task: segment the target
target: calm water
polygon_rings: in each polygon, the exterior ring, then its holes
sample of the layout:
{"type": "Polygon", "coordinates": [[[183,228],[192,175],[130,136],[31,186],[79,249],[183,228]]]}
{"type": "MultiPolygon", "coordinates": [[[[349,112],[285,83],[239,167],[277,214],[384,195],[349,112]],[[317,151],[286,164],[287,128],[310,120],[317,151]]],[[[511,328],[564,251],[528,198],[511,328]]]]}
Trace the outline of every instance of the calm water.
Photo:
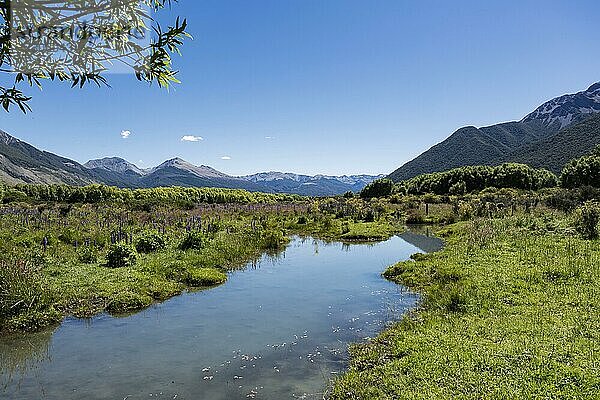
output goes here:
{"type": "Polygon", "coordinates": [[[375,336],[387,324],[416,304],[416,295],[382,278],[380,274],[387,266],[425,248],[429,250],[439,245],[439,241],[412,233],[373,245],[356,245],[328,244],[310,239],[295,239],[285,251],[275,259],[266,256],[257,264],[232,273],[227,283],[214,289],[184,294],[131,316],[119,318],[104,315],[88,320],[67,319],[58,329],[38,334],[0,340],[0,399],[248,399],[321,398],[328,381],[346,368],[348,343],[375,336]]]}

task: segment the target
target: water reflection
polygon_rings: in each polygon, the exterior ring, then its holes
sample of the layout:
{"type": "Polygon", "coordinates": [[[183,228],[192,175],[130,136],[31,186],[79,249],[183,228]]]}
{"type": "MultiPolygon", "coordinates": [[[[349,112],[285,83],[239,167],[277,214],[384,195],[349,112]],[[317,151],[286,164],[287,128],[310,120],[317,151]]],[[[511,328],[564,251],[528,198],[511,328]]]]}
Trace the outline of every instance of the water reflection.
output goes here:
{"type": "Polygon", "coordinates": [[[411,233],[406,240],[395,237],[384,243],[351,245],[333,242],[327,243],[309,238],[295,238],[283,252],[264,256],[244,269],[233,272],[227,283],[214,289],[185,294],[126,318],[116,318],[104,315],[85,321],[69,319],[56,331],[20,338],[5,338],[0,344],[1,378],[4,385],[0,397],[10,399],[145,399],[149,397],[169,399],[245,399],[322,398],[327,382],[347,368],[347,344],[372,338],[389,323],[396,320],[419,300],[415,294],[382,278],[381,273],[387,266],[423,249],[425,239],[411,233]]]}
{"type": "Polygon", "coordinates": [[[426,253],[436,252],[442,249],[444,244],[442,239],[433,236],[430,226],[424,225],[409,225],[406,231],[399,235],[404,240],[426,253]]]}
{"type": "Polygon", "coordinates": [[[50,361],[50,346],[52,335],[56,329],[49,329],[42,332],[28,334],[26,335],[11,335],[0,339],[0,364],[2,373],[0,376],[0,387],[5,388],[14,381],[17,381],[29,371],[34,370],[38,364],[50,361]]]}

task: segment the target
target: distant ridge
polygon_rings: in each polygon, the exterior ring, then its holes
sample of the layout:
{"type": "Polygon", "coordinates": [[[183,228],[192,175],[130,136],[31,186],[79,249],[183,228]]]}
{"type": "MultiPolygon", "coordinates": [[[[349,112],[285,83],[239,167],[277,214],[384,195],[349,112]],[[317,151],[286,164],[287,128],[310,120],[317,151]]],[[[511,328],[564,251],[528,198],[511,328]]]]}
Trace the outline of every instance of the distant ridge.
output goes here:
{"type": "Polygon", "coordinates": [[[83,185],[93,183],[96,179],[85,167],[74,161],[48,152],[42,151],[0,130],[0,180],[11,184],[20,183],[28,183],[51,184],[63,183],[73,185],[83,185]]]}
{"type": "Polygon", "coordinates": [[[267,172],[250,175],[240,177],[253,182],[259,183],[278,193],[286,193],[299,194],[309,196],[325,196],[342,194],[349,191],[356,192],[361,190],[369,183],[376,179],[383,178],[385,175],[347,175],[339,176],[317,175],[313,176],[290,173],[274,172],[267,172]]]}
{"type": "MultiPolygon", "coordinates": [[[[552,141],[552,137],[560,131],[583,122],[600,111],[600,83],[595,83],[585,91],[561,96],[544,103],[520,121],[503,123],[482,128],[470,127],[461,128],[446,139],[400,167],[388,176],[396,182],[422,174],[447,170],[468,165],[495,165],[514,160],[510,155],[515,154],[514,161],[532,158],[523,154],[524,149],[535,142],[552,141]]],[[[558,164],[548,161],[536,167],[552,168],[556,171],[558,164]]],[[[531,155],[534,150],[535,146],[526,151],[531,155]]],[[[539,149],[548,147],[540,145],[539,149]]],[[[558,153],[555,157],[561,157],[558,153]]]]}
{"type": "Polygon", "coordinates": [[[173,158],[151,169],[142,169],[130,162],[118,157],[107,157],[89,161],[82,165],[72,160],[39,150],[0,130],[0,182],[11,184],[25,183],[44,184],[66,184],[79,186],[98,183],[125,188],[148,188],[164,186],[207,187],[242,189],[255,192],[270,192],[299,194],[313,196],[337,195],[349,191],[358,191],[378,176],[363,175],[343,176],[338,177],[321,175],[313,176],[274,172],[262,173],[241,177],[231,176],[205,165],[196,166],[180,158],[173,158]]]}

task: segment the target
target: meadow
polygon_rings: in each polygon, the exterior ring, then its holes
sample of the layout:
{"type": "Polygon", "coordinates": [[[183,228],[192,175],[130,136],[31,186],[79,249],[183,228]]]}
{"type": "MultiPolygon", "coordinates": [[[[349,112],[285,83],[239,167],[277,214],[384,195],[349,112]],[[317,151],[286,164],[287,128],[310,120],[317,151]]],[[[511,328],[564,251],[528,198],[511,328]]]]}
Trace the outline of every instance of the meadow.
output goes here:
{"type": "MultiPolygon", "coordinates": [[[[302,235],[331,240],[352,241],[382,240],[401,230],[401,221],[387,208],[358,199],[303,199],[298,197],[248,194],[242,191],[217,191],[220,201],[213,203],[193,203],[188,199],[178,198],[182,190],[173,188],[172,196],[147,196],[139,201],[121,201],[113,196],[68,196],[54,200],[42,186],[20,187],[17,203],[11,198],[0,210],[0,332],[34,331],[59,322],[67,315],[85,318],[104,312],[118,315],[139,310],[188,290],[214,286],[225,282],[229,271],[242,267],[266,252],[275,253],[283,249],[292,235],[302,235]]],[[[99,193],[98,186],[91,189],[76,189],[73,193],[99,193]]]]}
{"type": "MultiPolygon", "coordinates": [[[[595,189],[587,188],[574,191],[553,191],[512,194],[513,203],[504,193],[493,200],[492,191],[464,199],[454,206],[455,222],[437,229],[437,234],[445,239],[445,248],[438,253],[413,255],[412,260],[392,265],[384,273],[384,277],[422,293],[421,305],[369,343],[352,346],[349,372],[335,382],[329,397],[333,399],[505,399],[511,398],[580,399],[598,398],[600,391],[600,316],[597,311],[600,306],[600,247],[597,240],[600,209],[595,202],[583,202],[598,195],[595,189]]],[[[448,216],[438,207],[438,219],[448,221],[448,216]]]]}
{"type": "Polygon", "coordinates": [[[450,184],[455,174],[488,173],[486,168],[418,178],[414,186],[377,182],[358,196],[351,194],[328,198],[309,198],[246,194],[239,192],[216,191],[161,190],[155,196],[120,192],[105,188],[80,189],[58,198],[39,187],[10,188],[0,211],[0,325],[2,333],[38,330],[61,321],[65,316],[88,317],[104,312],[117,314],[133,312],[186,291],[225,283],[229,271],[240,268],[266,252],[274,254],[283,249],[292,235],[307,236],[334,241],[381,241],[402,230],[405,224],[431,224],[445,242],[444,250],[430,254],[415,254],[411,260],[392,265],[382,275],[421,294],[420,305],[371,341],[351,346],[348,372],[332,382],[326,396],[333,399],[413,399],[595,398],[600,390],[600,317],[596,311],[600,305],[600,248],[597,241],[600,234],[600,190],[592,186],[560,187],[553,184],[527,189],[533,180],[520,180],[518,186],[464,191],[466,183],[450,184]],[[424,186],[449,189],[419,193],[424,186]]]}

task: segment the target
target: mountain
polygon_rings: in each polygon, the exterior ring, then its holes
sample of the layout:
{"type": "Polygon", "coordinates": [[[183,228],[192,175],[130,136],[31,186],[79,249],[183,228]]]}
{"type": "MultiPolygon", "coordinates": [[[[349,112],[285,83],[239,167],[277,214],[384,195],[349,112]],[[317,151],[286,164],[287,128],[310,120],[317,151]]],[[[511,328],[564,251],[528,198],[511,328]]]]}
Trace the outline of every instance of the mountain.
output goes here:
{"type": "Polygon", "coordinates": [[[554,135],[545,139],[528,144],[518,148],[506,157],[507,162],[517,162],[527,164],[537,168],[545,168],[557,174],[559,174],[566,163],[574,158],[578,158],[590,153],[596,146],[600,144],[600,114],[595,114],[584,121],[561,130],[554,135]]]}
{"type": "Polygon", "coordinates": [[[389,175],[392,180],[397,181],[405,180],[421,174],[447,170],[465,165],[495,165],[508,161],[514,161],[508,156],[514,154],[524,158],[517,151],[536,142],[551,141],[554,135],[571,126],[580,123],[596,113],[600,113],[600,83],[596,83],[584,91],[574,94],[569,94],[555,98],[543,104],[520,121],[503,123],[481,128],[477,128],[472,126],[461,128],[445,140],[400,167],[389,175]]]}
{"type": "Polygon", "coordinates": [[[204,187],[215,187],[245,189],[251,191],[270,191],[269,189],[253,182],[227,175],[208,166],[196,166],[180,158],[176,158],[166,161],[158,166],[147,170],[139,168],[133,164],[121,158],[111,157],[87,161],[84,165],[98,181],[113,186],[133,188],[147,188],[165,186],[204,187]]]}
{"type": "Polygon", "coordinates": [[[22,183],[54,184],[63,183],[73,185],[83,185],[95,182],[94,176],[83,166],[76,162],[36,148],[0,130],[0,180],[11,184],[22,183]]]}
{"type": "Polygon", "coordinates": [[[174,158],[163,163],[152,169],[146,174],[139,179],[139,187],[181,186],[188,187],[216,187],[242,189],[253,191],[269,192],[268,188],[254,182],[239,178],[230,176],[214,169],[208,166],[196,166],[186,161],[179,158],[174,158]]]}
{"type": "Polygon", "coordinates": [[[107,157],[101,159],[91,160],[83,164],[86,168],[91,169],[99,169],[114,172],[120,173],[131,174],[137,176],[143,176],[148,172],[139,168],[133,164],[121,158],[115,157],[107,157]]]}
{"type": "Polygon", "coordinates": [[[140,180],[142,176],[146,175],[147,171],[141,169],[129,162],[121,158],[115,157],[109,157],[95,160],[91,160],[83,164],[90,172],[94,176],[96,180],[110,186],[115,186],[125,188],[135,188],[140,187],[140,180]]]}
{"type": "Polygon", "coordinates": [[[558,130],[562,129],[571,125],[582,121],[591,114],[600,112],[600,82],[594,84],[585,91],[574,94],[569,94],[556,98],[545,103],[523,119],[522,122],[541,121],[545,127],[549,127],[558,130]]]}
{"type": "Polygon", "coordinates": [[[336,195],[351,191],[357,192],[373,180],[382,177],[366,175],[338,176],[317,175],[313,176],[273,172],[263,173],[240,177],[231,176],[204,165],[197,166],[179,158],[171,159],[151,169],[142,169],[126,160],[116,157],[108,157],[89,161],[82,165],[75,161],[40,150],[0,130],[0,181],[11,184],[26,183],[82,185],[98,183],[125,188],[147,188],[165,186],[204,187],[214,187],[243,189],[251,191],[290,193],[314,196],[336,195]]]}
{"type": "Polygon", "coordinates": [[[263,185],[272,191],[280,193],[289,193],[310,196],[326,196],[343,194],[348,191],[357,192],[361,190],[369,183],[376,179],[384,177],[384,175],[377,176],[369,175],[332,176],[322,175],[317,175],[313,176],[278,172],[265,172],[241,177],[240,178],[263,185]]]}

